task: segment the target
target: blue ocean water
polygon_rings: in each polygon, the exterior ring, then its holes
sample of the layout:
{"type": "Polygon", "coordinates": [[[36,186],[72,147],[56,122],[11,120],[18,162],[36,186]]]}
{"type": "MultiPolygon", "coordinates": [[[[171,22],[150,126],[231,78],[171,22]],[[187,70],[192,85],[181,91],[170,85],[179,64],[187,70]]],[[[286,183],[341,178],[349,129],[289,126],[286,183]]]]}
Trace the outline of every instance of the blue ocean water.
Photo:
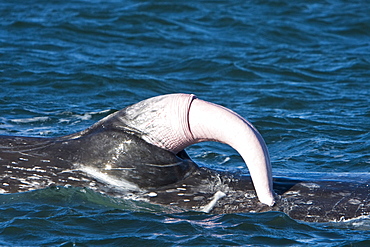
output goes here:
{"type": "MultiPolygon", "coordinates": [[[[370,5],[365,1],[285,1],[265,0],[243,1],[233,0],[176,2],[172,1],[88,1],[2,0],[0,6],[0,135],[61,136],[82,130],[109,114],[126,106],[156,95],[178,92],[193,93],[202,99],[220,104],[237,112],[249,120],[259,129],[269,148],[274,174],[289,177],[313,177],[370,176],[370,5]]],[[[163,213],[159,207],[140,202],[124,201],[108,197],[80,188],[49,188],[44,190],[0,196],[0,246],[92,246],[105,245],[128,246],[227,246],[231,245],[338,246],[368,246],[370,242],[370,220],[366,218],[337,223],[307,223],[291,219],[283,213],[273,212],[217,215],[189,212],[178,214],[163,213]]],[[[187,152],[199,164],[221,170],[249,173],[242,160],[234,150],[222,144],[204,143],[188,147],[187,152]]]]}

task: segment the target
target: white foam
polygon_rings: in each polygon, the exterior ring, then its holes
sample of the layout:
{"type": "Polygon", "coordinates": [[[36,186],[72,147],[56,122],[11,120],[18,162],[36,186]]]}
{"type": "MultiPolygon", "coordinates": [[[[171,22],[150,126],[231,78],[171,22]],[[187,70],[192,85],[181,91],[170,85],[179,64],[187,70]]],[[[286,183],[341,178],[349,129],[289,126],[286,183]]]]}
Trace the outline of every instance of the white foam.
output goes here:
{"type": "Polygon", "coordinates": [[[214,194],[212,201],[205,206],[203,208],[201,211],[207,213],[209,213],[214,207],[218,200],[226,196],[226,194],[224,192],[218,191],[214,194]]]}
{"type": "Polygon", "coordinates": [[[12,119],[9,121],[16,123],[28,123],[41,122],[45,122],[51,119],[48,117],[33,117],[31,118],[16,119],[12,119]]]}

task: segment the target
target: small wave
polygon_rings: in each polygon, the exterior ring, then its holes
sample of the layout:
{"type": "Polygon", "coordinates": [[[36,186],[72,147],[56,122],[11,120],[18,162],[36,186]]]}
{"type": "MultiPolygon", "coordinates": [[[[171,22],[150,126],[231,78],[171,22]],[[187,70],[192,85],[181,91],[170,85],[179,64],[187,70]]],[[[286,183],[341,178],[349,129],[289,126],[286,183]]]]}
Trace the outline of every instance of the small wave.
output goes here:
{"type": "Polygon", "coordinates": [[[85,121],[94,120],[100,120],[100,118],[102,118],[114,112],[115,111],[111,109],[107,109],[105,110],[99,111],[95,111],[87,112],[80,114],[69,112],[65,112],[61,115],[65,115],[69,116],[67,118],[65,117],[59,119],[58,122],[61,123],[73,124],[72,125],[85,121]]]}
{"type": "Polygon", "coordinates": [[[330,226],[337,228],[350,229],[355,230],[366,231],[370,231],[370,216],[368,215],[366,216],[360,216],[356,218],[346,220],[338,222],[333,223],[329,223],[330,226]]]}
{"type": "Polygon", "coordinates": [[[0,212],[2,206],[7,208],[13,205],[28,203],[35,206],[40,205],[78,207],[82,205],[87,208],[94,209],[113,209],[128,210],[132,212],[157,212],[170,211],[166,210],[161,206],[154,205],[143,201],[111,197],[92,190],[87,188],[69,187],[56,187],[54,186],[43,189],[20,193],[6,194],[0,194],[0,212]]]}
{"type": "Polygon", "coordinates": [[[12,119],[10,120],[11,122],[24,124],[25,123],[34,123],[50,121],[52,119],[48,117],[31,117],[33,118],[28,118],[12,119]]]}

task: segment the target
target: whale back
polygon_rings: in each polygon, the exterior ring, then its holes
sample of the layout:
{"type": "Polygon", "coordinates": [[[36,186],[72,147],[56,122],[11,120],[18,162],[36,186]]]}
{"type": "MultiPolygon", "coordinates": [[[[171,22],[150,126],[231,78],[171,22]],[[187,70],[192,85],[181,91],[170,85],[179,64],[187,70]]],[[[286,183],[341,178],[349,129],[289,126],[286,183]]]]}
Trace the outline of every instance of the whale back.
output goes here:
{"type": "Polygon", "coordinates": [[[186,177],[197,167],[183,151],[178,154],[162,149],[143,140],[140,132],[129,127],[124,123],[125,109],[108,116],[84,131],[65,136],[54,138],[24,137],[16,136],[0,136],[0,182],[0,192],[5,193],[19,192],[42,188],[53,185],[69,185],[83,187],[93,187],[97,184],[103,185],[110,181],[127,182],[134,185],[128,188],[138,189],[156,187],[176,182],[186,177]]]}

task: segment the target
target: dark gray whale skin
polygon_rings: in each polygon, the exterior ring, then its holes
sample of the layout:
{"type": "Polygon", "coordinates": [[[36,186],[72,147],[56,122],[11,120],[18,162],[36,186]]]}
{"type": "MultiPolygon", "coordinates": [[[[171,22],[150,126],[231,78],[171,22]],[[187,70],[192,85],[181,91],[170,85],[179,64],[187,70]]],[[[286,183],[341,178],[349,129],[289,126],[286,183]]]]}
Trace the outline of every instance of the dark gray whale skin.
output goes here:
{"type": "Polygon", "coordinates": [[[144,200],[176,210],[202,211],[212,200],[217,191],[223,192],[227,195],[218,200],[210,212],[218,214],[245,212],[281,211],[295,219],[313,222],[339,221],[370,215],[369,181],[320,180],[308,181],[302,179],[274,178],[274,189],[277,194],[276,204],[272,207],[260,203],[256,196],[250,177],[222,172],[199,166],[192,161],[184,151],[175,154],[148,143],[141,138],[142,134],[127,126],[124,121],[124,109],[114,114],[83,131],[63,137],[51,138],[0,136],[0,193],[17,193],[54,186],[64,186],[85,187],[111,196],[144,200]],[[115,181],[126,181],[131,185],[137,186],[125,188],[115,181]],[[94,169],[95,173],[86,172],[86,167],[94,169]]]}

